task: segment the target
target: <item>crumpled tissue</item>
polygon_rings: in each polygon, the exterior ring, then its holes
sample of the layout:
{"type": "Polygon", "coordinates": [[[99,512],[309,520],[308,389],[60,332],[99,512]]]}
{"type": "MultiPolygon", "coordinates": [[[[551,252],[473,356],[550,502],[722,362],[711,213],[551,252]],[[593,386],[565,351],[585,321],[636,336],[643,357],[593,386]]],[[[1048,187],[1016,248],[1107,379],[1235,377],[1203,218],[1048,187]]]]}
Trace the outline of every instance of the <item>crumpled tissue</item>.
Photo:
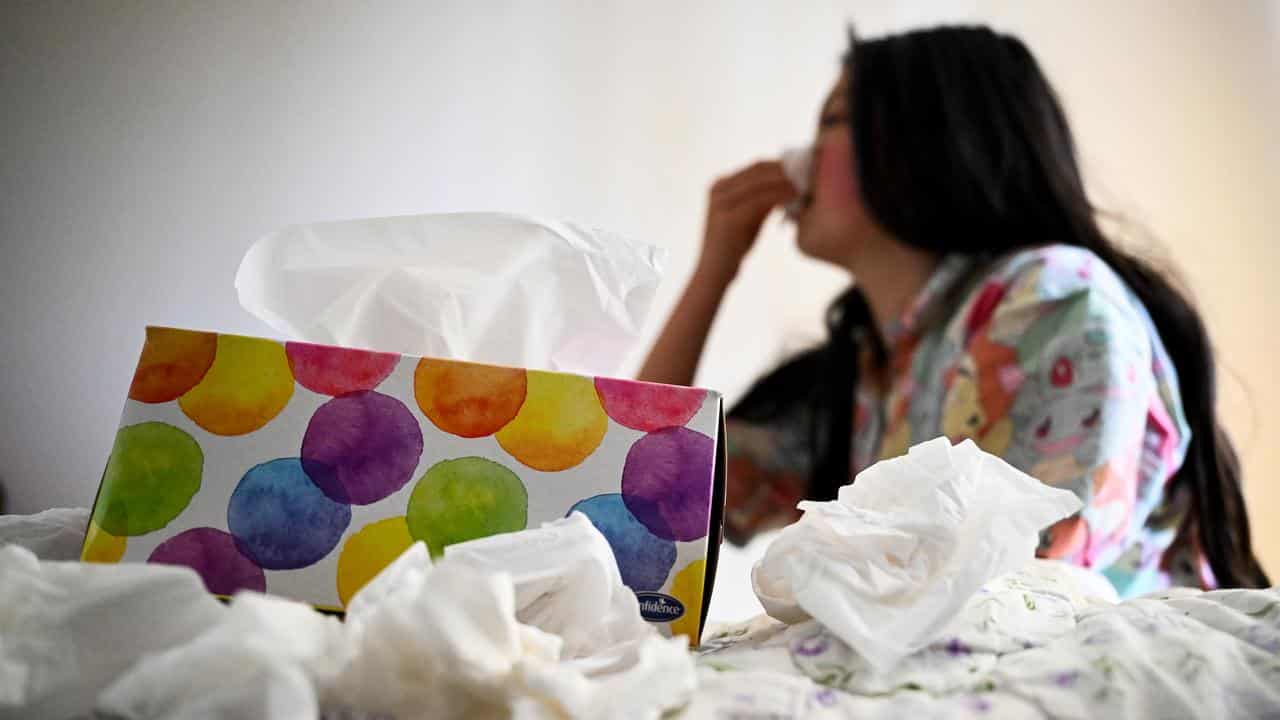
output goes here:
{"type": "Polygon", "coordinates": [[[930,644],[986,581],[1024,566],[1034,555],[1041,529],[1081,509],[1080,500],[1071,492],[1046,486],[968,441],[954,447],[944,437],[912,447],[907,455],[875,464],[858,475],[855,483],[841,488],[836,501],[799,503],[804,516],[781,532],[751,572],[754,590],[769,616],[789,624],[815,619],[880,671],[930,644]]]}
{"type": "Polygon", "coordinates": [[[79,559],[90,514],[89,508],[53,508],[31,515],[0,515],[0,545],[13,544],[27,548],[41,560],[66,561],[79,559]]]}
{"type": "Polygon", "coordinates": [[[298,602],[242,591],[225,608],[205,592],[196,574],[187,568],[151,565],[99,565],[39,562],[28,550],[15,546],[0,547],[0,717],[68,717],[94,711],[108,717],[136,720],[224,717],[305,718],[655,718],[688,702],[697,679],[684,637],[664,638],[639,617],[634,598],[622,584],[606,540],[583,515],[571,517],[518,533],[459,544],[434,566],[424,543],[416,543],[353,597],[344,623],[298,602]],[[552,578],[561,563],[567,572],[552,578]]]}
{"type": "Polygon", "coordinates": [[[303,604],[271,596],[248,592],[238,594],[224,616],[192,641],[144,657],[100,695],[96,708],[100,714],[132,720],[154,719],[193,720],[200,718],[270,718],[274,720],[313,719],[321,715],[317,688],[331,682],[351,658],[340,621],[303,604]]]}
{"type": "Polygon", "coordinates": [[[423,356],[600,375],[615,372],[639,336],[661,276],[662,251],[603,230],[509,214],[491,213],[457,213],[376,218],[295,226],[261,238],[244,256],[235,280],[241,306],[283,335],[298,340],[423,356]]]}
{"type": "Polygon", "coordinates": [[[575,512],[566,519],[544,525],[538,533],[499,534],[445,547],[445,561],[460,562],[471,568],[491,573],[502,572],[511,574],[515,588],[516,617],[521,622],[559,636],[563,642],[562,654],[568,658],[601,657],[630,643],[649,637],[650,625],[642,619],[636,595],[623,584],[616,560],[608,543],[600,533],[588,531],[592,524],[583,514],[575,512]],[[594,592],[584,592],[582,588],[596,588],[594,592]],[[592,618],[592,623],[584,623],[582,618],[592,618]]]}
{"type": "MultiPolygon", "coordinates": [[[[516,584],[508,572],[485,572],[450,554],[433,567],[425,547],[419,543],[399,558],[355,597],[348,610],[347,624],[354,636],[355,660],[327,693],[345,708],[391,717],[654,718],[687,702],[697,681],[684,638],[662,638],[650,627],[637,627],[637,637],[601,648],[601,653],[569,657],[561,637],[547,630],[518,621],[519,599],[537,595],[516,584]],[[398,683],[388,686],[385,677],[398,677],[398,683]]],[[[590,543],[598,532],[585,518],[574,517],[511,536],[524,536],[538,546],[538,534],[569,532],[590,543]]],[[[609,597],[611,587],[579,585],[560,588],[555,596],[541,596],[546,607],[575,602],[575,595],[599,593],[609,597]]],[[[578,618],[588,631],[600,628],[593,616],[578,618]]]]}
{"type": "Polygon", "coordinates": [[[64,718],[83,714],[91,708],[98,693],[143,655],[189,642],[220,619],[226,609],[206,591],[199,577],[188,568],[154,565],[104,565],[69,562],[42,562],[29,550],[13,543],[0,547],[0,718],[64,718]]]}

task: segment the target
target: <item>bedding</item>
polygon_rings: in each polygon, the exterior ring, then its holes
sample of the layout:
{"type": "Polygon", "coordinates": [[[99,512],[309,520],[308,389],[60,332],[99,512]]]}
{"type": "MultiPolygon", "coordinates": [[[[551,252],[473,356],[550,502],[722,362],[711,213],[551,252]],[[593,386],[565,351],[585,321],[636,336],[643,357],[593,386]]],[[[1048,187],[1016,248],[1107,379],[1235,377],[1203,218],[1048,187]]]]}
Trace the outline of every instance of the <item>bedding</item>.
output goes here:
{"type": "Polygon", "coordinates": [[[878,672],[814,620],[788,626],[765,616],[713,629],[697,654],[700,690],[681,718],[902,717],[1155,718],[1280,717],[1280,589],[1199,591],[1184,589],[1154,593],[1118,604],[1102,577],[1063,563],[1039,560],[990,582],[975,595],[936,641],[885,672],[878,672]]]}
{"type": "MultiPolygon", "coordinates": [[[[684,720],[783,720],[789,718],[989,718],[1280,718],[1280,590],[1161,591],[1120,603],[1102,576],[1061,562],[1038,560],[984,584],[932,644],[885,671],[878,671],[814,620],[787,625],[765,616],[712,628],[693,657],[697,686],[683,706],[662,716],[684,720]]],[[[39,545],[44,561],[62,555],[72,510],[43,516],[7,517],[0,524],[0,544],[39,545]]],[[[21,646],[22,632],[23,618],[7,616],[0,603],[0,680],[20,688],[27,680],[21,646]]],[[[328,696],[320,702],[322,718],[393,720],[391,715],[363,713],[328,696]]],[[[0,717],[32,717],[20,696],[0,692],[0,717]]],[[[620,717],[656,717],[654,707],[627,706],[620,717]]],[[[250,593],[245,611],[274,606],[250,593]]],[[[548,717],[527,707],[513,709],[517,717],[548,717]]],[[[297,714],[276,706],[266,717],[293,717],[297,714]]],[[[90,705],[96,690],[85,685],[86,701],[90,705]]]]}

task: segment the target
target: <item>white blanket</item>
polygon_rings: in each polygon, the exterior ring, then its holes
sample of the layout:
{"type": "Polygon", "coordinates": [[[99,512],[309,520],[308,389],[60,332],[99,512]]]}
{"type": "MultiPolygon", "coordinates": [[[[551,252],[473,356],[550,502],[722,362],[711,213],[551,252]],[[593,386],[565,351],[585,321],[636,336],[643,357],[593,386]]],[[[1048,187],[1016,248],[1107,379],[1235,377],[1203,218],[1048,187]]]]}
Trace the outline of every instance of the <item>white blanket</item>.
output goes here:
{"type": "Polygon", "coordinates": [[[788,626],[764,616],[716,630],[704,643],[698,657],[700,689],[683,718],[900,717],[1208,718],[1280,717],[1280,589],[1203,592],[1180,590],[1114,604],[1089,573],[1057,563],[1038,561],[985,585],[937,641],[886,672],[878,672],[815,621],[788,626]]]}

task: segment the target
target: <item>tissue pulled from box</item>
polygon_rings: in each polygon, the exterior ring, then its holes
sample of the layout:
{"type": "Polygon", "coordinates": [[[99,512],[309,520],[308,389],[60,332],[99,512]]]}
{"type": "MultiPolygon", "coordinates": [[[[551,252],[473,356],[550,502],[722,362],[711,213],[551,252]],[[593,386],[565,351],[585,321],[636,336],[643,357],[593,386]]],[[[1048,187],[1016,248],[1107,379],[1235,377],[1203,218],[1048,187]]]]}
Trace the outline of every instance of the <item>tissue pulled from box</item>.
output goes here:
{"type": "Polygon", "coordinates": [[[769,616],[790,624],[814,618],[878,669],[887,669],[933,640],[981,586],[992,578],[1017,569],[1034,557],[1041,529],[1081,509],[1076,495],[1041,483],[967,441],[956,446],[941,438],[913,447],[907,455],[879,463],[861,472],[853,484],[841,488],[836,501],[799,503],[804,516],[781,532],[752,571],[752,586],[769,616]]]}
{"type": "Polygon", "coordinates": [[[302,341],[502,365],[606,375],[616,370],[639,337],[661,275],[662,251],[602,230],[510,214],[458,213],[375,218],[294,226],[266,236],[253,245],[242,260],[235,281],[241,305],[282,335],[302,341]]]}

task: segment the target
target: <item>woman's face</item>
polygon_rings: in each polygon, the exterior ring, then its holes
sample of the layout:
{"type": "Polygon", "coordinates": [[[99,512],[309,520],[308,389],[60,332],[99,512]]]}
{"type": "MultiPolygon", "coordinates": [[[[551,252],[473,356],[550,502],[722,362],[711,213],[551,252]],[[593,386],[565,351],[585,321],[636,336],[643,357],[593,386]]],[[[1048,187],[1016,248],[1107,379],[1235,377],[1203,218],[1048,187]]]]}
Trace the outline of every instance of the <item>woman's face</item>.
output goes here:
{"type": "Polygon", "coordinates": [[[810,189],[797,220],[797,245],[802,252],[810,257],[848,267],[854,265],[867,239],[881,233],[863,203],[860,185],[854,165],[850,113],[847,103],[848,78],[843,72],[826,99],[820,114],[810,180],[810,189]]]}

